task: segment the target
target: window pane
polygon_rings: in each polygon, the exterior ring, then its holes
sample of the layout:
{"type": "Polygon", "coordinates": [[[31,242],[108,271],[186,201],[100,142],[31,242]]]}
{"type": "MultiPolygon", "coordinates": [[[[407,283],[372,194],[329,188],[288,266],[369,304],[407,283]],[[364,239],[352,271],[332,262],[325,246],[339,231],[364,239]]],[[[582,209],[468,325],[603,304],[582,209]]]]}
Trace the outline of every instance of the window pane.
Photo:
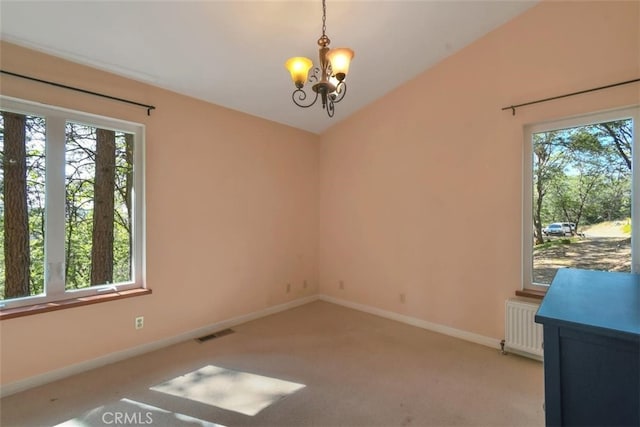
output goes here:
{"type": "Polygon", "coordinates": [[[0,245],[3,249],[0,253],[0,263],[3,271],[0,275],[0,299],[9,299],[44,294],[44,251],[45,185],[45,122],[44,118],[6,112],[0,115],[0,151],[1,155],[0,180],[0,245]]]}
{"type": "Polygon", "coordinates": [[[632,120],[628,119],[533,134],[533,226],[534,230],[533,255],[533,282],[539,284],[550,284],[558,268],[570,267],[595,270],[631,272],[631,268],[632,144],[632,120]]]}
{"type": "Polygon", "coordinates": [[[75,123],[67,123],[65,148],[66,168],[65,263],[66,289],[77,289],[90,286],[132,281],[132,211],[131,204],[133,180],[133,135],[75,123]]]}

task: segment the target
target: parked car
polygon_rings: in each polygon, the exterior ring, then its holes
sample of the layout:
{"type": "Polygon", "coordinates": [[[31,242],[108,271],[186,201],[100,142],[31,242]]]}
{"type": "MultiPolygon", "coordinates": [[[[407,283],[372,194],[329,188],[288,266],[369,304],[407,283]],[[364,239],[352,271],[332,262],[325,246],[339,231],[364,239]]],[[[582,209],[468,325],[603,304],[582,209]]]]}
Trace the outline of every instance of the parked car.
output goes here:
{"type": "Polygon", "coordinates": [[[566,223],[553,223],[550,224],[542,230],[544,235],[551,235],[562,236],[571,235],[572,233],[571,226],[566,223]]]}
{"type": "Polygon", "coordinates": [[[565,227],[569,227],[571,235],[575,235],[576,233],[576,227],[575,223],[565,222],[561,224],[565,227]]]}

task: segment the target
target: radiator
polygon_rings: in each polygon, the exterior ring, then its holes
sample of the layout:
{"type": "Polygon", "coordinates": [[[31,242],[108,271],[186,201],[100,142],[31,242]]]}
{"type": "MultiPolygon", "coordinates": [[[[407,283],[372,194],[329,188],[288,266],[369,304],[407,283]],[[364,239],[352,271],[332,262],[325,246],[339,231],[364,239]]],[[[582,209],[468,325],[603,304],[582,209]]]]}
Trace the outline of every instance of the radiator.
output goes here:
{"type": "Polygon", "coordinates": [[[506,300],[505,321],[505,350],[520,354],[538,360],[542,360],[543,356],[543,330],[541,325],[534,322],[534,316],[539,307],[538,303],[531,302],[513,299],[506,300]]]}

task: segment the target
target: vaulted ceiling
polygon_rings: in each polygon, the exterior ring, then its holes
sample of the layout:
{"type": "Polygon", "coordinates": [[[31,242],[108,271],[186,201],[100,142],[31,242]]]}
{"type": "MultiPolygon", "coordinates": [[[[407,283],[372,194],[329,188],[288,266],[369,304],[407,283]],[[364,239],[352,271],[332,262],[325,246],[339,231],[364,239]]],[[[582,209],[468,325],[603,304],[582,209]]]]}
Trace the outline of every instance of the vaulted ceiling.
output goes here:
{"type": "Polygon", "coordinates": [[[290,56],[306,56],[317,62],[317,39],[321,34],[322,0],[286,1],[20,1],[1,0],[0,5],[0,38],[11,42],[257,116],[313,132],[319,133],[429,68],[534,5],[538,1],[362,1],[327,1],[327,31],[332,47],[351,47],[356,53],[347,79],[348,92],[343,101],[336,105],[336,115],[329,119],[318,104],[305,110],[295,106],[290,99],[294,86],[283,64],[290,56]]]}

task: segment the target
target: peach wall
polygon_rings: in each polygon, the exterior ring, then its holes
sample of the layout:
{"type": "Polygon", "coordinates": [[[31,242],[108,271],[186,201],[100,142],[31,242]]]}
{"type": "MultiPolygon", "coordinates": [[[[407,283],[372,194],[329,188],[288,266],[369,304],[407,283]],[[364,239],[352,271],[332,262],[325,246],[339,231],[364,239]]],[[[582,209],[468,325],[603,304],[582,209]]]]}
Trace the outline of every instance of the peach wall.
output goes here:
{"type": "Polygon", "coordinates": [[[143,109],[18,79],[4,76],[0,79],[0,93],[6,95],[141,123],[146,126],[146,180],[147,284],[153,291],[152,295],[1,321],[1,383],[7,384],[108,354],[171,337],[224,320],[253,312],[317,292],[317,232],[318,136],[173,93],[6,43],[2,43],[0,61],[4,69],[155,105],[157,109],[148,117],[143,109]],[[134,331],[134,316],[145,315],[145,329],[134,331]],[[292,283],[292,292],[285,293],[286,283],[292,283]],[[311,284],[306,290],[301,286],[305,279],[311,284]]]}
{"type": "Polygon", "coordinates": [[[0,77],[1,94],[143,123],[147,130],[147,279],[152,295],[0,322],[0,376],[2,385],[157,340],[318,292],[495,338],[503,337],[504,300],[521,286],[521,161],[524,124],[640,103],[639,87],[629,86],[520,109],[515,117],[499,110],[502,106],[638,77],[640,73],[639,2],[544,2],[337,125],[320,137],[5,43],[0,44],[0,67],[158,106],[150,117],[141,109],[12,78],[0,77]],[[145,329],[135,332],[132,318],[145,315],[145,329]],[[283,291],[288,281],[295,287],[290,295],[283,291]],[[306,278],[313,285],[305,291],[300,286],[306,278]],[[406,293],[407,303],[399,303],[399,293],[406,293]],[[338,280],[344,280],[345,290],[338,290],[338,280]]]}
{"type": "Polygon", "coordinates": [[[515,117],[501,107],[640,77],[640,2],[544,2],[497,29],[321,135],[320,164],[320,200],[319,269],[320,291],[327,295],[391,311],[497,339],[504,338],[504,301],[521,288],[522,153],[523,125],[640,103],[640,86],[636,84],[519,109],[515,117]],[[400,293],[406,294],[406,303],[400,302],[400,293]],[[344,291],[339,288],[339,280],[344,281],[344,291]]]}

